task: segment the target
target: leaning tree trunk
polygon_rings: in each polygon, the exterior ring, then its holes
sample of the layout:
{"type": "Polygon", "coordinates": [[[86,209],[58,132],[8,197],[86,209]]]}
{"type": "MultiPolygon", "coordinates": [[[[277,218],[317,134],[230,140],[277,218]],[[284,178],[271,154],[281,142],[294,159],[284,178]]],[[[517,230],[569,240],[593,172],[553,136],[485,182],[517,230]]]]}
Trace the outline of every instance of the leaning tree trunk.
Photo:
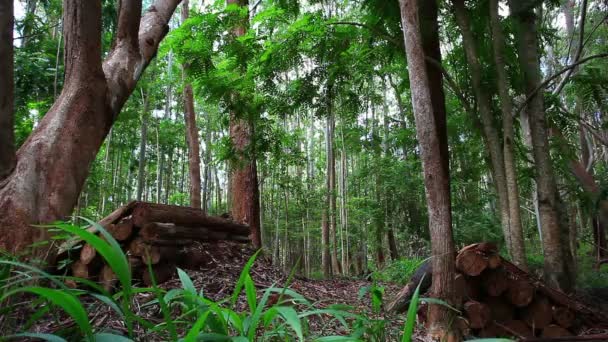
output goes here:
{"type": "Polygon", "coordinates": [[[14,70],[13,47],[13,28],[14,24],[13,9],[13,1],[2,1],[0,4],[0,104],[0,187],[1,189],[3,179],[11,173],[15,165],[15,154],[13,121],[14,99],[14,87],[13,76],[14,70]]]}
{"type": "Polygon", "coordinates": [[[14,252],[22,250],[32,243],[48,237],[46,230],[30,226],[30,224],[44,223],[66,218],[74,208],[90,167],[106,136],[147,65],[155,55],[159,44],[168,31],[168,22],[180,0],[158,0],[141,16],[141,1],[122,1],[119,15],[117,38],[113,49],[101,63],[101,1],[64,0],[65,74],[65,84],[61,94],[48,112],[17,153],[16,169],[0,184],[0,247],[14,252]]]}
{"type": "MultiPolygon", "coordinates": [[[[235,151],[237,155],[237,160],[232,164],[231,185],[230,190],[232,202],[231,211],[233,217],[236,221],[246,223],[251,227],[252,241],[255,248],[261,248],[259,193],[257,171],[257,164],[254,146],[254,127],[253,120],[249,118],[249,113],[231,113],[230,124],[230,137],[235,151]]],[[[233,33],[237,37],[244,35],[247,29],[247,25],[243,24],[234,28],[233,33]]],[[[235,4],[239,6],[248,7],[248,0],[226,0],[227,5],[235,4]]]]}
{"type": "MultiPolygon", "coordinates": [[[[567,259],[571,257],[569,253],[564,253],[564,248],[568,247],[562,240],[561,233],[562,229],[569,229],[566,225],[568,221],[564,219],[567,213],[559,213],[560,200],[550,155],[547,125],[542,94],[535,93],[527,106],[532,144],[532,152],[534,157],[538,199],[539,216],[542,234],[544,261],[544,277],[550,285],[568,292],[573,286],[567,259]]],[[[514,16],[517,28],[516,38],[518,45],[519,61],[523,73],[526,92],[531,95],[541,82],[540,66],[539,62],[536,20],[533,10],[522,5],[519,1],[509,0],[511,11],[514,16]]]]}
{"type": "MultiPolygon", "coordinates": [[[[194,106],[194,101],[192,88],[191,84],[186,83],[183,91],[185,112],[186,132],[186,137],[188,148],[190,187],[190,207],[201,208],[201,186],[200,165],[199,142],[198,131],[196,123],[196,116],[194,106]]],[[[182,6],[182,20],[184,21],[188,19],[189,15],[189,0],[184,0],[182,6]]],[[[185,74],[187,71],[187,65],[183,65],[183,78],[185,81],[185,74]]]]}
{"type": "MultiPolygon", "coordinates": [[[[431,233],[433,278],[432,283],[432,294],[450,303],[454,302],[455,292],[453,279],[455,275],[454,258],[455,251],[451,225],[451,213],[448,159],[443,160],[442,150],[447,148],[440,143],[448,141],[446,136],[442,137],[438,125],[442,122],[436,122],[430,85],[425,64],[425,57],[418,19],[418,8],[416,0],[400,0],[401,17],[408,65],[410,85],[415,118],[417,136],[420,146],[429,218],[429,228],[431,233]]],[[[441,305],[430,305],[429,312],[429,335],[444,340],[454,341],[459,339],[458,335],[451,326],[452,319],[454,315],[449,309],[441,305]]]]}
{"type": "Polygon", "coordinates": [[[527,267],[525,256],[525,248],[521,218],[516,165],[514,153],[514,145],[515,141],[513,123],[513,108],[511,98],[509,94],[508,79],[506,72],[505,51],[505,41],[500,22],[499,13],[499,4],[498,0],[490,0],[490,21],[494,59],[496,67],[496,82],[498,90],[503,118],[503,152],[509,209],[509,227],[511,235],[511,253],[514,263],[525,271],[527,267]]]}

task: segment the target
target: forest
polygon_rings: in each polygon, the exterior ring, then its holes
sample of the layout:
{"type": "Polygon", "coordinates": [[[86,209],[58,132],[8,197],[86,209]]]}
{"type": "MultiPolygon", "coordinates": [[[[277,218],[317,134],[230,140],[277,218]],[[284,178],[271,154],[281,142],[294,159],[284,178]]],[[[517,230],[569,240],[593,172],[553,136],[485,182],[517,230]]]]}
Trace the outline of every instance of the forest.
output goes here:
{"type": "Polygon", "coordinates": [[[608,341],[608,2],[599,0],[0,0],[0,341],[404,341],[608,341]]]}

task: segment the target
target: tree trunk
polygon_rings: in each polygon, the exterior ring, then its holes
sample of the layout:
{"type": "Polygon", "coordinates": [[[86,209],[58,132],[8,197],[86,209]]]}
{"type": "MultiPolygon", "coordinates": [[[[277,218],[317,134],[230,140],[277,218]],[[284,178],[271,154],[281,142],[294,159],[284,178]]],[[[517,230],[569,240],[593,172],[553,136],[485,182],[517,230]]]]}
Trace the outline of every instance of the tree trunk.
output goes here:
{"type": "Polygon", "coordinates": [[[13,7],[13,1],[2,1],[0,4],[0,74],[2,78],[0,81],[0,190],[3,186],[3,180],[14,170],[16,159],[15,153],[14,136],[14,82],[13,31],[14,26],[13,7]]]}
{"type": "MultiPolygon", "coordinates": [[[[566,257],[570,259],[570,253],[564,253],[564,248],[569,247],[562,242],[561,232],[564,228],[567,232],[567,225],[566,212],[559,213],[559,198],[556,181],[551,162],[546,119],[542,94],[536,93],[527,105],[529,119],[536,178],[538,197],[539,216],[542,233],[544,261],[544,278],[552,286],[568,292],[572,287],[572,280],[566,257]]],[[[541,82],[540,66],[539,62],[536,20],[534,12],[528,8],[522,8],[522,4],[515,0],[510,0],[509,3],[516,22],[517,30],[516,40],[518,44],[519,60],[524,77],[526,93],[532,94],[541,82]]]]}
{"type": "Polygon", "coordinates": [[[116,43],[102,64],[101,37],[101,1],[64,0],[65,74],[65,84],[61,94],[49,111],[18,151],[15,170],[0,187],[0,247],[13,252],[22,250],[33,242],[49,237],[46,231],[30,226],[30,224],[45,223],[65,218],[73,209],[86,178],[90,167],[103,141],[144,70],[156,53],[159,43],[168,31],[168,22],[180,0],[156,0],[150,9],[141,16],[141,1],[122,1],[119,17],[116,43]]]}
{"type": "MultiPolygon", "coordinates": [[[[448,155],[441,153],[447,151],[447,136],[442,131],[442,125],[445,121],[445,117],[434,120],[439,111],[435,110],[433,104],[440,106],[444,103],[444,99],[434,103],[431,93],[431,89],[425,63],[425,56],[418,18],[418,8],[416,0],[400,0],[400,7],[405,46],[408,63],[409,76],[416,126],[417,137],[419,142],[424,173],[424,179],[429,218],[429,228],[431,233],[433,278],[432,283],[432,294],[450,303],[454,302],[455,292],[453,280],[455,275],[454,257],[455,253],[451,224],[451,214],[448,155]]],[[[444,306],[438,305],[430,305],[429,312],[429,334],[435,338],[452,341],[460,339],[457,332],[450,326],[454,313],[444,306]]],[[[434,17],[436,22],[437,9],[435,1],[422,1],[432,7],[430,18],[434,17]]]]}
{"type": "MultiPolygon", "coordinates": [[[[230,137],[235,151],[237,155],[237,159],[231,167],[232,171],[231,175],[232,215],[235,220],[246,223],[251,227],[252,241],[255,248],[261,248],[260,220],[259,207],[259,193],[257,173],[257,165],[255,151],[255,145],[253,141],[254,135],[254,125],[253,120],[249,118],[251,113],[240,113],[232,112],[230,120],[230,137]]],[[[237,37],[244,35],[248,25],[244,24],[234,28],[234,35],[237,37]]],[[[248,7],[248,0],[226,0],[227,5],[236,4],[244,7],[248,7]]]]}
{"type": "Polygon", "coordinates": [[[323,274],[326,279],[331,277],[332,273],[330,255],[330,250],[329,227],[327,217],[327,212],[328,211],[324,210],[322,215],[321,226],[321,231],[322,237],[321,241],[322,247],[322,266],[323,274]]]}
{"type": "MultiPolygon", "coordinates": [[[[183,90],[185,112],[186,130],[186,137],[188,148],[190,188],[190,207],[201,208],[201,188],[199,144],[198,129],[196,123],[196,117],[194,105],[194,101],[192,87],[189,83],[186,83],[183,90]]],[[[182,21],[188,20],[189,15],[189,0],[184,0],[182,6],[182,21]]],[[[183,64],[182,69],[183,74],[182,78],[185,82],[185,76],[188,66],[183,64]]]]}
{"type": "Polygon", "coordinates": [[[494,59],[496,67],[496,82],[498,90],[503,120],[503,149],[505,172],[509,210],[509,231],[511,235],[511,248],[510,252],[516,265],[525,270],[527,269],[525,254],[525,247],[521,220],[519,196],[519,189],[517,179],[517,172],[514,151],[514,145],[515,141],[513,123],[513,108],[511,98],[509,94],[509,82],[506,73],[505,53],[504,50],[506,45],[499,17],[499,4],[498,0],[490,0],[490,18],[494,59]]]}
{"type": "Polygon", "coordinates": [[[140,144],[138,174],[137,201],[141,201],[143,199],[143,195],[145,186],[145,180],[146,176],[145,172],[146,158],[147,132],[148,110],[148,106],[149,102],[148,98],[149,96],[144,95],[142,90],[143,110],[141,117],[140,144]]]}
{"type": "MultiPolygon", "coordinates": [[[[327,198],[328,214],[329,230],[331,241],[331,256],[332,272],[335,274],[341,274],[340,267],[337,255],[336,212],[336,200],[335,195],[336,191],[335,172],[335,159],[334,138],[335,122],[332,109],[330,108],[327,120],[326,137],[327,161],[327,198]]],[[[331,92],[331,88],[327,91],[331,92]]]]}
{"type": "Polygon", "coordinates": [[[494,123],[493,115],[491,105],[491,95],[487,93],[487,88],[482,85],[482,72],[478,54],[476,48],[476,42],[471,28],[469,14],[466,8],[463,0],[453,0],[454,10],[457,22],[462,34],[465,53],[471,76],[472,85],[480,114],[482,125],[482,133],[490,159],[492,173],[499,204],[499,213],[503,230],[503,234],[509,253],[514,256],[509,223],[509,207],[503,150],[500,141],[499,133],[494,123]]]}

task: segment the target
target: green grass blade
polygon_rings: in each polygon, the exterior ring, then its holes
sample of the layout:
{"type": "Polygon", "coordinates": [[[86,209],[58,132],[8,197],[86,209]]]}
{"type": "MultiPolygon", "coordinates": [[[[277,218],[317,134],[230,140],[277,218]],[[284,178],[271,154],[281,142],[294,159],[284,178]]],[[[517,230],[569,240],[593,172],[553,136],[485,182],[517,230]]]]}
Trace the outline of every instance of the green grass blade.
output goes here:
{"type": "Polygon", "coordinates": [[[238,297],[244,285],[245,279],[248,274],[249,276],[249,272],[261,250],[258,250],[247,262],[244,267],[236,284],[235,287],[234,291],[231,298],[231,305],[234,307],[238,299],[238,297]]]}
{"type": "Polygon", "coordinates": [[[404,333],[402,337],[401,342],[411,342],[412,337],[415,324],[416,320],[416,314],[417,312],[420,287],[424,279],[424,275],[418,285],[412,297],[408,310],[404,327],[404,333]]]}
{"type": "Polygon", "coordinates": [[[98,333],[94,335],[94,341],[97,342],[133,342],[133,340],[127,337],[120,335],[109,333],[98,333]]]}

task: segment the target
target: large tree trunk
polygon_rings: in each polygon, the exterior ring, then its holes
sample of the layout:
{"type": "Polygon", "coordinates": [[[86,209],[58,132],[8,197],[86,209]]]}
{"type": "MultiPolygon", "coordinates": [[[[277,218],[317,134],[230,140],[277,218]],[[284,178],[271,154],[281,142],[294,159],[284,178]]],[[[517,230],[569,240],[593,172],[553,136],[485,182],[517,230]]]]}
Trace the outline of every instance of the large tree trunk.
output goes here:
{"type": "MultiPolygon", "coordinates": [[[[186,83],[183,90],[185,112],[186,130],[186,138],[188,147],[190,187],[190,207],[201,208],[201,188],[199,144],[198,129],[196,123],[196,117],[194,105],[194,101],[192,87],[189,83],[186,83]]],[[[182,6],[182,20],[184,21],[188,19],[189,15],[189,0],[184,0],[182,6]]],[[[183,64],[183,79],[185,79],[185,74],[187,71],[187,66],[183,64]]]]}
{"type": "MultiPolygon", "coordinates": [[[[550,156],[550,150],[547,127],[542,94],[536,93],[529,102],[526,109],[528,111],[537,186],[539,215],[542,233],[544,261],[544,278],[550,285],[566,291],[570,290],[573,286],[567,258],[571,257],[570,253],[564,253],[564,249],[569,245],[563,243],[561,233],[564,228],[567,232],[567,225],[566,212],[560,212],[560,201],[550,156]]],[[[526,92],[531,95],[541,82],[536,21],[535,15],[532,9],[522,7],[521,1],[509,0],[510,6],[516,22],[519,59],[524,78],[526,92]]]]}
{"type": "Polygon", "coordinates": [[[0,104],[0,189],[2,186],[3,179],[11,173],[15,165],[14,124],[13,122],[14,118],[13,112],[14,108],[14,85],[13,76],[14,70],[13,47],[13,29],[14,25],[13,8],[13,1],[2,1],[0,4],[0,104]]]}
{"type": "Polygon", "coordinates": [[[496,67],[496,82],[498,90],[503,118],[503,152],[509,211],[509,229],[511,236],[511,248],[510,252],[516,265],[525,270],[527,267],[525,256],[525,247],[521,220],[519,196],[519,189],[517,179],[517,173],[514,152],[514,145],[515,141],[513,123],[513,108],[511,98],[509,94],[509,82],[506,74],[505,51],[505,41],[500,22],[499,13],[499,4],[498,0],[490,0],[490,21],[494,59],[496,67]]]}
{"type": "Polygon", "coordinates": [[[453,0],[454,9],[457,22],[462,34],[465,53],[468,64],[472,82],[472,86],[477,102],[482,124],[482,135],[488,151],[494,183],[498,199],[499,212],[504,236],[509,252],[514,256],[509,223],[509,206],[503,152],[500,140],[499,132],[495,127],[491,105],[491,96],[482,84],[482,71],[476,47],[476,42],[471,28],[469,15],[463,0],[453,0]]]}
{"type": "Polygon", "coordinates": [[[45,230],[29,226],[34,223],[43,223],[65,218],[73,209],[93,161],[105,137],[134,88],[142,73],[156,53],[159,43],[169,30],[167,24],[180,0],[157,0],[142,17],[141,12],[141,1],[123,0],[119,15],[117,40],[115,46],[102,64],[101,57],[101,1],[64,0],[65,74],[65,84],[60,96],[18,152],[16,167],[0,186],[0,247],[12,251],[21,251],[31,243],[49,236],[45,230]]]}
{"type": "MultiPolygon", "coordinates": [[[[448,302],[453,303],[455,295],[454,282],[455,271],[454,260],[455,251],[451,225],[451,213],[448,156],[441,153],[448,149],[442,142],[447,143],[447,137],[440,132],[442,120],[436,122],[435,117],[437,113],[434,109],[429,79],[427,73],[418,17],[418,8],[416,0],[400,0],[401,16],[408,64],[409,76],[415,119],[417,136],[420,146],[429,218],[429,227],[431,234],[433,279],[432,290],[432,295],[448,302]]],[[[451,324],[454,313],[442,305],[430,305],[429,312],[429,334],[437,339],[453,341],[460,339],[451,324]]],[[[434,4],[436,19],[436,5],[434,1],[425,1],[434,4]]],[[[440,100],[437,105],[444,103],[444,99],[440,100]]]]}
{"type": "MultiPolygon", "coordinates": [[[[247,223],[251,228],[251,239],[255,248],[261,248],[261,244],[259,202],[259,193],[257,173],[257,165],[253,139],[254,135],[254,126],[253,121],[247,113],[231,113],[230,124],[230,136],[234,149],[237,154],[237,160],[232,164],[231,185],[230,189],[232,202],[231,210],[233,218],[239,222],[247,223]]],[[[236,37],[244,35],[247,29],[248,24],[244,24],[234,28],[234,34],[236,37]]],[[[239,6],[248,6],[248,0],[226,0],[227,5],[235,4],[239,6]]]]}

